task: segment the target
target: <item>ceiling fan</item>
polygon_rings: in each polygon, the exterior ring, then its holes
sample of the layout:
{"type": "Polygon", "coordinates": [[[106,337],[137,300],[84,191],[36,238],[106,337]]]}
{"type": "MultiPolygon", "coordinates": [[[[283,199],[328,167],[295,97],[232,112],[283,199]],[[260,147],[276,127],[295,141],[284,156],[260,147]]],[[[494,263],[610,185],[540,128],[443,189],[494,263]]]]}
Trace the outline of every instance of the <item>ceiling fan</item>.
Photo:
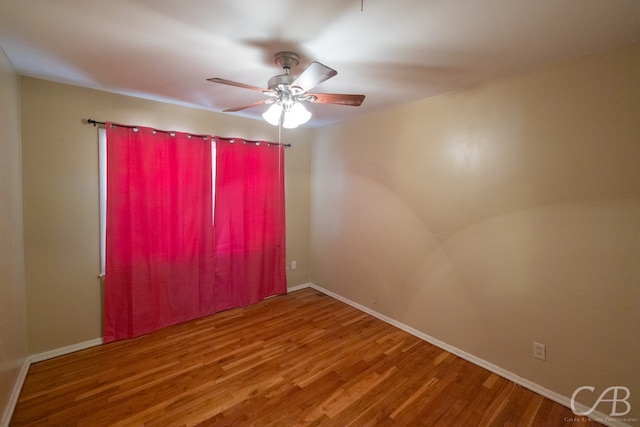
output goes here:
{"type": "Polygon", "coordinates": [[[264,94],[269,98],[249,104],[222,110],[226,112],[234,112],[266,104],[272,106],[263,115],[264,119],[275,126],[281,124],[287,128],[293,128],[308,121],[311,115],[304,107],[302,103],[308,102],[352,106],[360,106],[364,99],[365,95],[341,94],[311,93],[307,92],[337,74],[338,72],[323,64],[314,61],[298,76],[290,74],[290,70],[299,64],[299,56],[292,52],[280,52],[275,55],[275,62],[283,68],[283,74],[271,77],[268,82],[268,89],[264,89],[250,85],[219,78],[209,78],[207,81],[258,91],[264,94]]]}

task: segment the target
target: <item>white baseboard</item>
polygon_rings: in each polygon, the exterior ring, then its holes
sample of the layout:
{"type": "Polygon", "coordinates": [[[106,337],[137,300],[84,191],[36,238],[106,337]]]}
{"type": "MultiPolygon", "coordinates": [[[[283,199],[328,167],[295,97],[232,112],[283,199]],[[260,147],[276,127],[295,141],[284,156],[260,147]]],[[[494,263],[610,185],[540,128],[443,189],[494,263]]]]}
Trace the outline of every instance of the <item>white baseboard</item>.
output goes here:
{"type": "Polygon", "coordinates": [[[312,284],[310,283],[306,283],[298,285],[297,285],[293,287],[287,288],[287,293],[293,292],[310,287],[312,287],[312,284]]]}
{"type": "Polygon", "coordinates": [[[15,384],[5,412],[0,423],[0,427],[8,427],[18,401],[19,396],[31,364],[43,361],[60,356],[72,353],[81,350],[103,344],[102,338],[97,339],[91,340],[76,344],[29,356],[25,358],[24,362],[15,384]]]}
{"type": "Polygon", "coordinates": [[[50,359],[78,351],[104,344],[102,338],[95,339],[60,348],[52,350],[29,356],[28,359],[30,363],[35,363],[50,359]]]}
{"type": "MultiPolygon", "coordinates": [[[[310,283],[305,285],[336,299],[385,322],[444,350],[511,381],[570,409],[571,409],[571,399],[568,397],[555,392],[491,363],[435,338],[418,330],[344,297],[314,284],[310,283]]],[[[603,424],[612,427],[631,427],[631,425],[621,421],[613,419],[605,414],[594,410],[589,417],[603,424]]],[[[581,412],[586,412],[589,408],[576,402],[576,408],[581,412]]]]}
{"type": "Polygon", "coordinates": [[[27,357],[24,361],[21,369],[15,383],[2,419],[0,422],[0,427],[8,427],[14,411],[27,374],[30,366],[29,358],[27,357]]]}

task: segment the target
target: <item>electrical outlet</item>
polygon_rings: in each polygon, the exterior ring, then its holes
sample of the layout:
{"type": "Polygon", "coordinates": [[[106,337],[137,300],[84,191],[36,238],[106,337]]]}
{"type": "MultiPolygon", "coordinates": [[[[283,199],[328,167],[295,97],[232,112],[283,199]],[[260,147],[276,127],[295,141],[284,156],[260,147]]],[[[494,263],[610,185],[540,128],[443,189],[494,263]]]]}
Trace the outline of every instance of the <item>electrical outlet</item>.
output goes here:
{"type": "Polygon", "coordinates": [[[297,268],[297,263],[294,259],[292,262],[291,260],[291,269],[293,270],[297,268]]]}
{"type": "Polygon", "coordinates": [[[533,357],[541,360],[546,360],[546,347],[545,345],[540,343],[534,342],[533,345],[533,357]]]}

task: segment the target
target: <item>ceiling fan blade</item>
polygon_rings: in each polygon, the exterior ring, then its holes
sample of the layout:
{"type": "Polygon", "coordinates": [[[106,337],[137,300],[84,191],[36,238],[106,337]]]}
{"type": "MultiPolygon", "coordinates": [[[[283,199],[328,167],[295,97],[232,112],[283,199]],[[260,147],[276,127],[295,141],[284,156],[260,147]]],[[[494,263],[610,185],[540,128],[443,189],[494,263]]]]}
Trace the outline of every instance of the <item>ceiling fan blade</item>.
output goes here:
{"type": "Polygon", "coordinates": [[[291,86],[295,86],[301,88],[303,92],[305,92],[336,75],[338,72],[323,64],[313,61],[291,84],[291,86]]]}
{"type": "Polygon", "coordinates": [[[228,85],[243,88],[252,90],[264,93],[272,92],[267,89],[263,89],[256,86],[254,86],[225,79],[219,78],[210,78],[205,80],[216,83],[228,85]]]}
{"type": "Polygon", "coordinates": [[[345,94],[336,94],[314,93],[305,94],[316,98],[312,102],[318,103],[335,104],[351,106],[360,106],[365,98],[365,95],[345,94]]]}
{"type": "Polygon", "coordinates": [[[223,112],[234,112],[246,109],[255,107],[260,105],[273,103],[273,99],[265,99],[265,100],[253,102],[253,103],[235,107],[223,110],[223,112]]]}

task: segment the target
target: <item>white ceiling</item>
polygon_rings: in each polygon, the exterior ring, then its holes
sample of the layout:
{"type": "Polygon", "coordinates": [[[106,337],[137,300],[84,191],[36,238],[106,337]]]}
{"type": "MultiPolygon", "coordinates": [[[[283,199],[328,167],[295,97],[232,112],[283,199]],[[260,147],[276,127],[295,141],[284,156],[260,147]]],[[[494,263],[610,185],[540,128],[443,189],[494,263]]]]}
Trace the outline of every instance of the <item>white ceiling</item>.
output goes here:
{"type": "MultiPolygon", "coordinates": [[[[338,70],[338,75],[315,88],[314,92],[366,94],[363,106],[309,105],[314,116],[309,126],[320,126],[359,114],[385,108],[532,69],[572,57],[631,43],[640,39],[640,0],[363,0],[86,0],[0,0],[0,46],[20,74],[55,81],[218,111],[262,99],[262,93],[206,82],[206,78],[219,77],[266,88],[268,78],[282,71],[273,61],[273,54],[286,49],[299,53],[303,62],[291,72],[298,75],[310,61],[318,61],[338,70]]],[[[262,106],[232,114],[256,118],[267,108],[262,106]]]]}

